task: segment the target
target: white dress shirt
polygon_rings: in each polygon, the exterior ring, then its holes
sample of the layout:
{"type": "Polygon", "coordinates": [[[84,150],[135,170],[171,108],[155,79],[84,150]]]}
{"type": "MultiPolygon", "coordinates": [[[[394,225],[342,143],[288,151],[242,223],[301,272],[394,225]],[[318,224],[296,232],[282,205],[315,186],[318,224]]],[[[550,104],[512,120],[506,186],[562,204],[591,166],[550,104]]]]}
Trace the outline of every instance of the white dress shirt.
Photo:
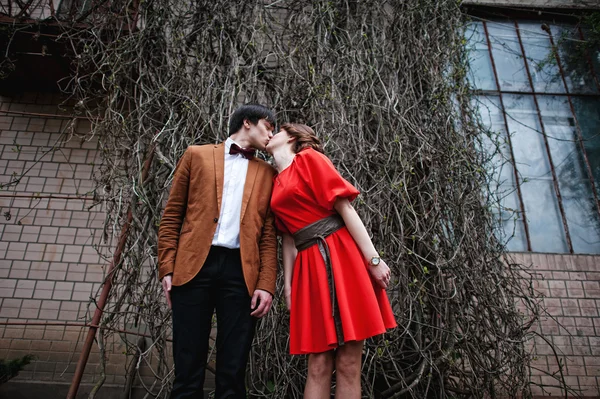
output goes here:
{"type": "Polygon", "coordinates": [[[224,162],[224,179],[222,200],[217,228],[212,243],[213,246],[220,246],[228,248],[240,248],[240,243],[239,238],[242,201],[244,188],[248,167],[248,159],[244,158],[241,153],[235,154],[229,154],[230,148],[234,142],[230,137],[225,141],[224,162]]]}

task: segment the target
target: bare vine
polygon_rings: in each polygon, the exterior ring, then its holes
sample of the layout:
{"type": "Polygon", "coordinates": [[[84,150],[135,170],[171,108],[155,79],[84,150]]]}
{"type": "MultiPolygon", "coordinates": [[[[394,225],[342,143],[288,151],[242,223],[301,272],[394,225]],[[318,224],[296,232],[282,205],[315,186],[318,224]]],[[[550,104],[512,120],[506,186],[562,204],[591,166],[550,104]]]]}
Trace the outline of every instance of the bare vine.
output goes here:
{"type": "MultiPolygon", "coordinates": [[[[106,216],[104,240],[116,242],[129,209],[133,216],[121,262],[112,276],[113,286],[98,339],[102,344],[114,329],[141,328],[152,337],[146,348],[136,338],[126,339],[129,353],[135,360],[128,367],[150,367],[156,382],[146,387],[152,396],[166,397],[172,378],[169,349],[170,315],[157,280],[156,249],[157,230],[174,167],[187,145],[219,142],[225,138],[228,116],[240,102],[260,102],[277,110],[279,120],[310,123],[325,141],[325,150],[344,175],[363,192],[355,204],[379,250],[392,266],[395,281],[389,293],[400,327],[365,343],[362,371],[364,398],[530,397],[528,340],[540,309],[526,269],[512,262],[493,233],[499,228],[494,211],[498,200],[487,190],[491,177],[488,164],[491,155],[481,151],[485,130],[474,117],[466,77],[466,51],[463,40],[464,19],[456,0],[389,1],[337,1],[315,0],[243,1],[121,0],[90,15],[90,29],[65,29],[62,39],[70,43],[74,54],[74,74],[68,86],[78,113],[95,121],[92,132],[101,142],[103,161],[96,174],[96,192],[104,201],[106,216]],[[141,182],[143,164],[152,155],[149,178],[141,182]]],[[[253,397],[300,398],[307,368],[305,358],[288,356],[288,318],[283,299],[278,297],[271,312],[259,325],[249,366],[248,390],[253,397]]]]}

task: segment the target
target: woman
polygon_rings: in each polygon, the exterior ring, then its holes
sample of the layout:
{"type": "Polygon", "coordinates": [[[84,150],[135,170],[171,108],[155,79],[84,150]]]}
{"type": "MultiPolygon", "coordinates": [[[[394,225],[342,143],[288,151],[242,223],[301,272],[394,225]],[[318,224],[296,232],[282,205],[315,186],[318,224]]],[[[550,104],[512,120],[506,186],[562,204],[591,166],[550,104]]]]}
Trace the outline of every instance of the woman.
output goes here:
{"type": "Polygon", "coordinates": [[[360,218],[350,203],[360,193],[351,184],[342,178],[328,158],[323,154],[320,142],[311,128],[305,125],[288,123],[268,143],[266,150],[273,155],[278,173],[274,179],[271,207],[276,217],[276,225],[283,237],[284,288],[287,306],[290,311],[290,354],[308,354],[308,374],[304,393],[306,398],[330,398],[331,378],[334,366],[336,370],[336,398],[361,398],[360,375],[364,339],[380,334],[397,325],[385,291],[390,279],[390,269],[379,256],[360,218]]]}

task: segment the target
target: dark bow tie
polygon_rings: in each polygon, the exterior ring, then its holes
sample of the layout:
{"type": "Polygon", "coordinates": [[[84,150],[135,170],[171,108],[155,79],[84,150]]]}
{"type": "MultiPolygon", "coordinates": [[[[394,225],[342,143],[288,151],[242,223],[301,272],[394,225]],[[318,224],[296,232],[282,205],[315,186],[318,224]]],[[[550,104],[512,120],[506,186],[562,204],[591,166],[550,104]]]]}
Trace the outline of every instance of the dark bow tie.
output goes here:
{"type": "Polygon", "coordinates": [[[252,160],[255,155],[255,150],[251,148],[240,148],[237,144],[233,143],[232,143],[230,147],[230,149],[229,154],[234,155],[239,153],[240,154],[245,158],[249,160],[252,160]]]}

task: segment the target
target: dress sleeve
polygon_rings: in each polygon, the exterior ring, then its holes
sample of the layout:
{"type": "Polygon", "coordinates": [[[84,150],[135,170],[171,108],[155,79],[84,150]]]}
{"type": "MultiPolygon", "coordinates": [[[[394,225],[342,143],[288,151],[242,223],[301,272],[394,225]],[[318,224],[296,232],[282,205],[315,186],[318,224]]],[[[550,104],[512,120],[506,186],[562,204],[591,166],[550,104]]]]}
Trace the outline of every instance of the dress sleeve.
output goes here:
{"type": "Polygon", "coordinates": [[[350,201],[354,200],[360,192],[340,175],[331,161],[324,154],[312,149],[306,149],[297,154],[296,162],[302,177],[307,183],[311,190],[317,203],[328,210],[332,210],[336,200],[339,198],[346,198],[350,201]]]}

